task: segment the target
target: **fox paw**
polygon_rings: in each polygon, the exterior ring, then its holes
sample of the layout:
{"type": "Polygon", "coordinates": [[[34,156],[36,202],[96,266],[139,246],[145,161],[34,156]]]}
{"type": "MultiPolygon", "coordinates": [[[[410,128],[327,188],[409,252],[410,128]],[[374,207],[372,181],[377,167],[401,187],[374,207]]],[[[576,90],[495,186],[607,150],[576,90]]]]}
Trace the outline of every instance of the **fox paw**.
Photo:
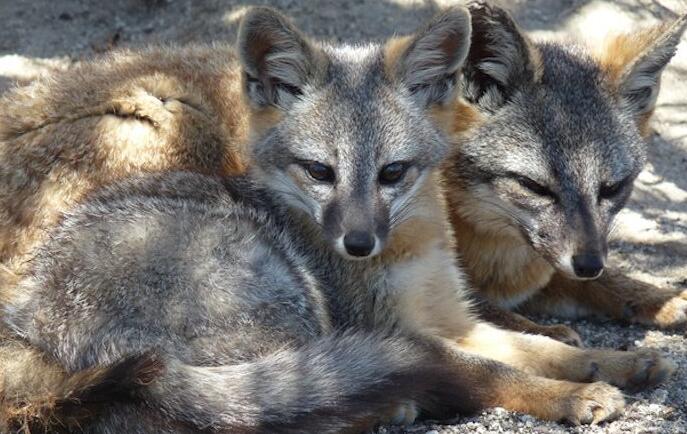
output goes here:
{"type": "Polygon", "coordinates": [[[675,364],[670,360],[664,357],[657,351],[650,349],[639,349],[634,351],[620,352],[617,357],[603,358],[591,362],[592,371],[591,380],[602,380],[632,392],[652,387],[666,380],[675,370],[675,364]]]}
{"type": "Polygon", "coordinates": [[[564,407],[566,413],[562,419],[575,425],[588,424],[596,424],[601,422],[615,419],[622,413],[625,403],[622,393],[616,388],[608,384],[601,382],[587,384],[580,387],[566,398],[564,407]]]}
{"type": "Polygon", "coordinates": [[[636,356],[635,362],[633,367],[629,372],[627,377],[629,381],[622,387],[630,391],[637,391],[652,387],[664,381],[673,374],[676,368],[675,364],[670,360],[664,357],[654,350],[646,349],[641,349],[633,352],[636,356]]]}
{"type": "Polygon", "coordinates": [[[657,311],[653,319],[654,324],[662,328],[672,328],[687,325],[687,290],[686,290],[669,299],[661,305],[657,307],[657,311]]]}
{"type": "Polygon", "coordinates": [[[543,335],[571,346],[580,347],[584,347],[582,340],[578,333],[570,327],[563,325],[553,325],[551,326],[541,326],[541,328],[537,330],[537,334],[543,335]]]}
{"type": "Polygon", "coordinates": [[[419,410],[415,402],[411,401],[402,404],[397,407],[395,413],[392,414],[388,422],[389,424],[394,425],[401,425],[403,426],[412,424],[416,419],[419,415],[419,410]]]}

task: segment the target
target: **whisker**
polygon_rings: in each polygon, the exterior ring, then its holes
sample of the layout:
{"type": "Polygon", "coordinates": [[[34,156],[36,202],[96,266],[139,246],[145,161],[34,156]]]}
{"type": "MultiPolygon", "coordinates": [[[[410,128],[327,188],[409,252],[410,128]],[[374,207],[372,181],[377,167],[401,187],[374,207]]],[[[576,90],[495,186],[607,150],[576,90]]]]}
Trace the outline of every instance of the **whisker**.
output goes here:
{"type": "Polygon", "coordinates": [[[502,211],[509,217],[516,221],[517,223],[526,228],[531,228],[531,225],[521,217],[508,208],[502,204],[496,201],[486,198],[482,198],[482,201],[488,204],[493,206],[502,211]]]}

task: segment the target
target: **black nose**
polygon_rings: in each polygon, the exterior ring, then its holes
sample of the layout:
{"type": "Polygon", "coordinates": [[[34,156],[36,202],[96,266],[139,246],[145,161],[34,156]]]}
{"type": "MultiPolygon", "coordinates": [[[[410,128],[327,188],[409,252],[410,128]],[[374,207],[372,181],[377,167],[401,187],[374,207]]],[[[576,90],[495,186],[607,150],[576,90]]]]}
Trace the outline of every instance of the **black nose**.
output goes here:
{"type": "Polygon", "coordinates": [[[599,276],[604,267],[603,261],[601,256],[593,254],[584,254],[580,255],[573,255],[572,260],[573,268],[577,276],[583,278],[594,278],[599,276]]]}
{"type": "Polygon", "coordinates": [[[358,257],[364,257],[369,255],[373,250],[375,246],[375,239],[372,234],[361,231],[353,231],[346,234],[343,240],[346,250],[350,255],[358,257]]]}

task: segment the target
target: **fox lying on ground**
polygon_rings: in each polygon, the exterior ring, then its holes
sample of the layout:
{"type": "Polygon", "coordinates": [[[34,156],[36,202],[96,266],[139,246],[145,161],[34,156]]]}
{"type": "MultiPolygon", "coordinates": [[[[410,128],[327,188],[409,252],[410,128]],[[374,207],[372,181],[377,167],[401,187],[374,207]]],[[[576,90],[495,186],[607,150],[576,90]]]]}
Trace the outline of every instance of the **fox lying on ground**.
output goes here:
{"type": "Polygon", "coordinates": [[[447,197],[457,241],[456,246],[471,281],[488,304],[482,304],[484,318],[517,330],[543,334],[572,343],[579,343],[578,334],[564,326],[542,327],[500,308],[575,317],[590,314],[603,314],[618,319],[663,327],[683,326],[687,320],[687,293],[659,288],[632,279],[615,270],[604,270],[608,248],[607,237],[617,212],[627,203],[634,180],[644,166],[647,148],[648,123],[655,106],[662,72],[672,57],[687,25],[687,15],[659,26],[611,38],[594,52],[573,44],[531,42],[504,10],[480,2],[471,4],[473,43],[464,71],[464,97],[471,103],[470,110],[455,111],[457,151],[445,167],[447,197]],[[473,120],[471,129],[465,130],[465,119],[473,120]]]}
{"type": "Polygon", "coordinates": [[[214,175],[228,175],[242,172],[245,168],[243,147],[246,141],[248,115],[241,94],[241,78],[232,46],[219,44],[210,46],[196,45],[183,48],[157,47],[139,51],[119,51],[107,57],[78,66],[62,74],[43,78],[30,85],[13,89],[0,98],[0,260],[16,271],[20,270],[25,258],[41,241],[46,230],[54,226],[60,213],[84,198],[87,193],[128,175],[173,170],[185,170],[214,175]]]}
{"type": "Polygon", "coordinates": [[[496,405],[544,418],[585,424],[615,417],[623,407],[623,396],[613,385],[637,390],[664,380],[674,367],[652,350],[629,352],[575,348],[549,338],[503,330],[482,322],[471,312],[465,280],[455,263],[452,231],[441,186],[441,168],[450,146],[433,119],[453,110],[459,73],[468,53],[471,26],[468,12],[459,6],[443,11],[417,34],[381,45],[341,46],[316,43],[303,36],[286,18],[268,8],[251,9],[242,22],[238,38],[244,92],[249,110],[252,161],[247,175],[221,179],[193,173],[170,172],[125,179],[95,194],[66,215],[40,246],[15,287],[4,293],[2,318],[12,332],[52,357],[70,374],[83,375],[99,368],[94,387],[123,374],[115,402],[86,419],[66,420],[88,432],[359,432],[383,420],[411,422],[421,410],[437,417],[496,405]]]}
{"type": "MultiPolygon", "coordinates": [[[[479,1],[469,4],[474,28],[474,39],[463,78],[467,103],[457,100],[451,114],[440,120],[459,149],[444,169],[452,222],[458,235],[458,250],[485,303],[480,305],[484,317],[520,331],[543,334],[577,345],[580,337],[567,326],[542,327],[502,308],[571,316],[594,313],[662,327],[682,325],[687,321],[687,294],[659,288],[632,279],[611,268],[602,274],[607,250],[606,238],[614,216],[626,202],[634,178],[644,163],[646,148],[644,141],[658,91],[661,72],[671,58],[685,26],[685,17],[664,25],[613,38],[593,53],[578,46],[532,43],[504,10],[479,1]]],[[[169,170],[184,170],[225,176],[244,172],[249,162],[246,152],[248,110],[241,96],[239,74],[232,48],[226,45],[194,46],[183,48],[152,48],[140,51],[122,51],[7,93],[0,101],[0,260],[9,267],[3,281],[18,277],[27,258],[62,212],[85,197],[87,193],[128,175],[169,170]]]]}
{"type": "MultiPolygon", "coordinates": [[[[439,120],[457,146],[444,171],[452,222],[458,237],[458,250],[485,303],[480,305],[484,316],[505,326],[579,344],[579,336],[567,326],[540,326],[502,307],[572,316],[595,313],[661,327],[684,325],[687,320],[687,295],[639,282],[611,269],[604,272],[607,234],[616,213],[622,208],[645,158],[648,124],[658,92],[661,72],[670,59],[685,27],[685,18],[630,35],[619,35],[594,51],[558,43],[534,44],[517,26],[504,10],[479,1],[469,4],[475,34],[463,79],[465,102],[456,99],[452,113],[439,120]]],[[[121,51],[7,93],[0,101],[0,260],[7,268],[2,280],[14,281],[49,228],[54,227],[60,213],[84,198],[89,192],[128,175],[179,169],[222,176],[243,173],[250,162],[244,148],[248,135],[249,112],[241,96],[240,74],[231,46],[218,45],[121,51]]]]}

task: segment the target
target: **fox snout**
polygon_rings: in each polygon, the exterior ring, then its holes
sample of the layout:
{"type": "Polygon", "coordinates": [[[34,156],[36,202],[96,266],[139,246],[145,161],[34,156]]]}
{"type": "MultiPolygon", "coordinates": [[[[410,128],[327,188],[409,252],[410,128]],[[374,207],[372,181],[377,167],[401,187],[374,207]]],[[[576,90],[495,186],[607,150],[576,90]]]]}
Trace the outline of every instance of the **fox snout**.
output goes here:
{"type": "Polygon", "coordinates": [[[605,255],[598,251],[580,251],[576,253],[560,256],[557,261],[552,263],[558,270],[572,279],[581,280],[591,280],[600,277],[603,272],[605,265],[605,255]]]}
{"type": "Polygon", "coordinates": [[[572,249],[572,254],[566,255],[559,263],[563,271],[571,278],[579,280],[588,280],[595,279],[601,276],[604,270],[607,251],[607,244],[605,238],[599,237],[580,237],[587,239],[572,249]]]}
{"type": "Polygon", "coordinates": [[[384,222],[388,220],[381,207],[367,202],[355,203],[348,200],[331,205],[326,211],[324,217],[324,226],[328,233],[328,238],[333,241],[335,251],[346,259],[367,259],[377,255],[382,251],[388,230],[384,222]]]}
{"type": "Polygon", "coordinates": [[[572,255],[572,268],[577,278],[584,279],[593,279],[597,278],[602,274],[604,267],[604,260],[601,254],[597,253],[582,253],[584,254],[572,255]]]}
{"type": "Polygon", "coordinates": [[[606,257],[608,252],[607,233],[608,222],[606,217],[593,205],[582,202],[575,205],[576,211],[561,230],[564,235],[561,244],[565,246],[558,262],[559,269],[573,279],[582,280],[589,280],[599,278],[604,271],[606,257]]]}
{"type": "Polygon", "coordinates": [[[363,258],[369,256],[374,250],[377,243],[376,236],[366,231],[361,231],[355,230],[350,232],[349,232],[343,236],[343,245],[347,253],[352,256],[363,258]]]}
{"type": "Polygon", "coordinates": [[[382,249],[382,242],[376,234],[370,231],[362,230],[351,230],[338,237],[335,242],[335,248],[338,253],[348,259],[367,259],[377,255],[382,249]]]}

